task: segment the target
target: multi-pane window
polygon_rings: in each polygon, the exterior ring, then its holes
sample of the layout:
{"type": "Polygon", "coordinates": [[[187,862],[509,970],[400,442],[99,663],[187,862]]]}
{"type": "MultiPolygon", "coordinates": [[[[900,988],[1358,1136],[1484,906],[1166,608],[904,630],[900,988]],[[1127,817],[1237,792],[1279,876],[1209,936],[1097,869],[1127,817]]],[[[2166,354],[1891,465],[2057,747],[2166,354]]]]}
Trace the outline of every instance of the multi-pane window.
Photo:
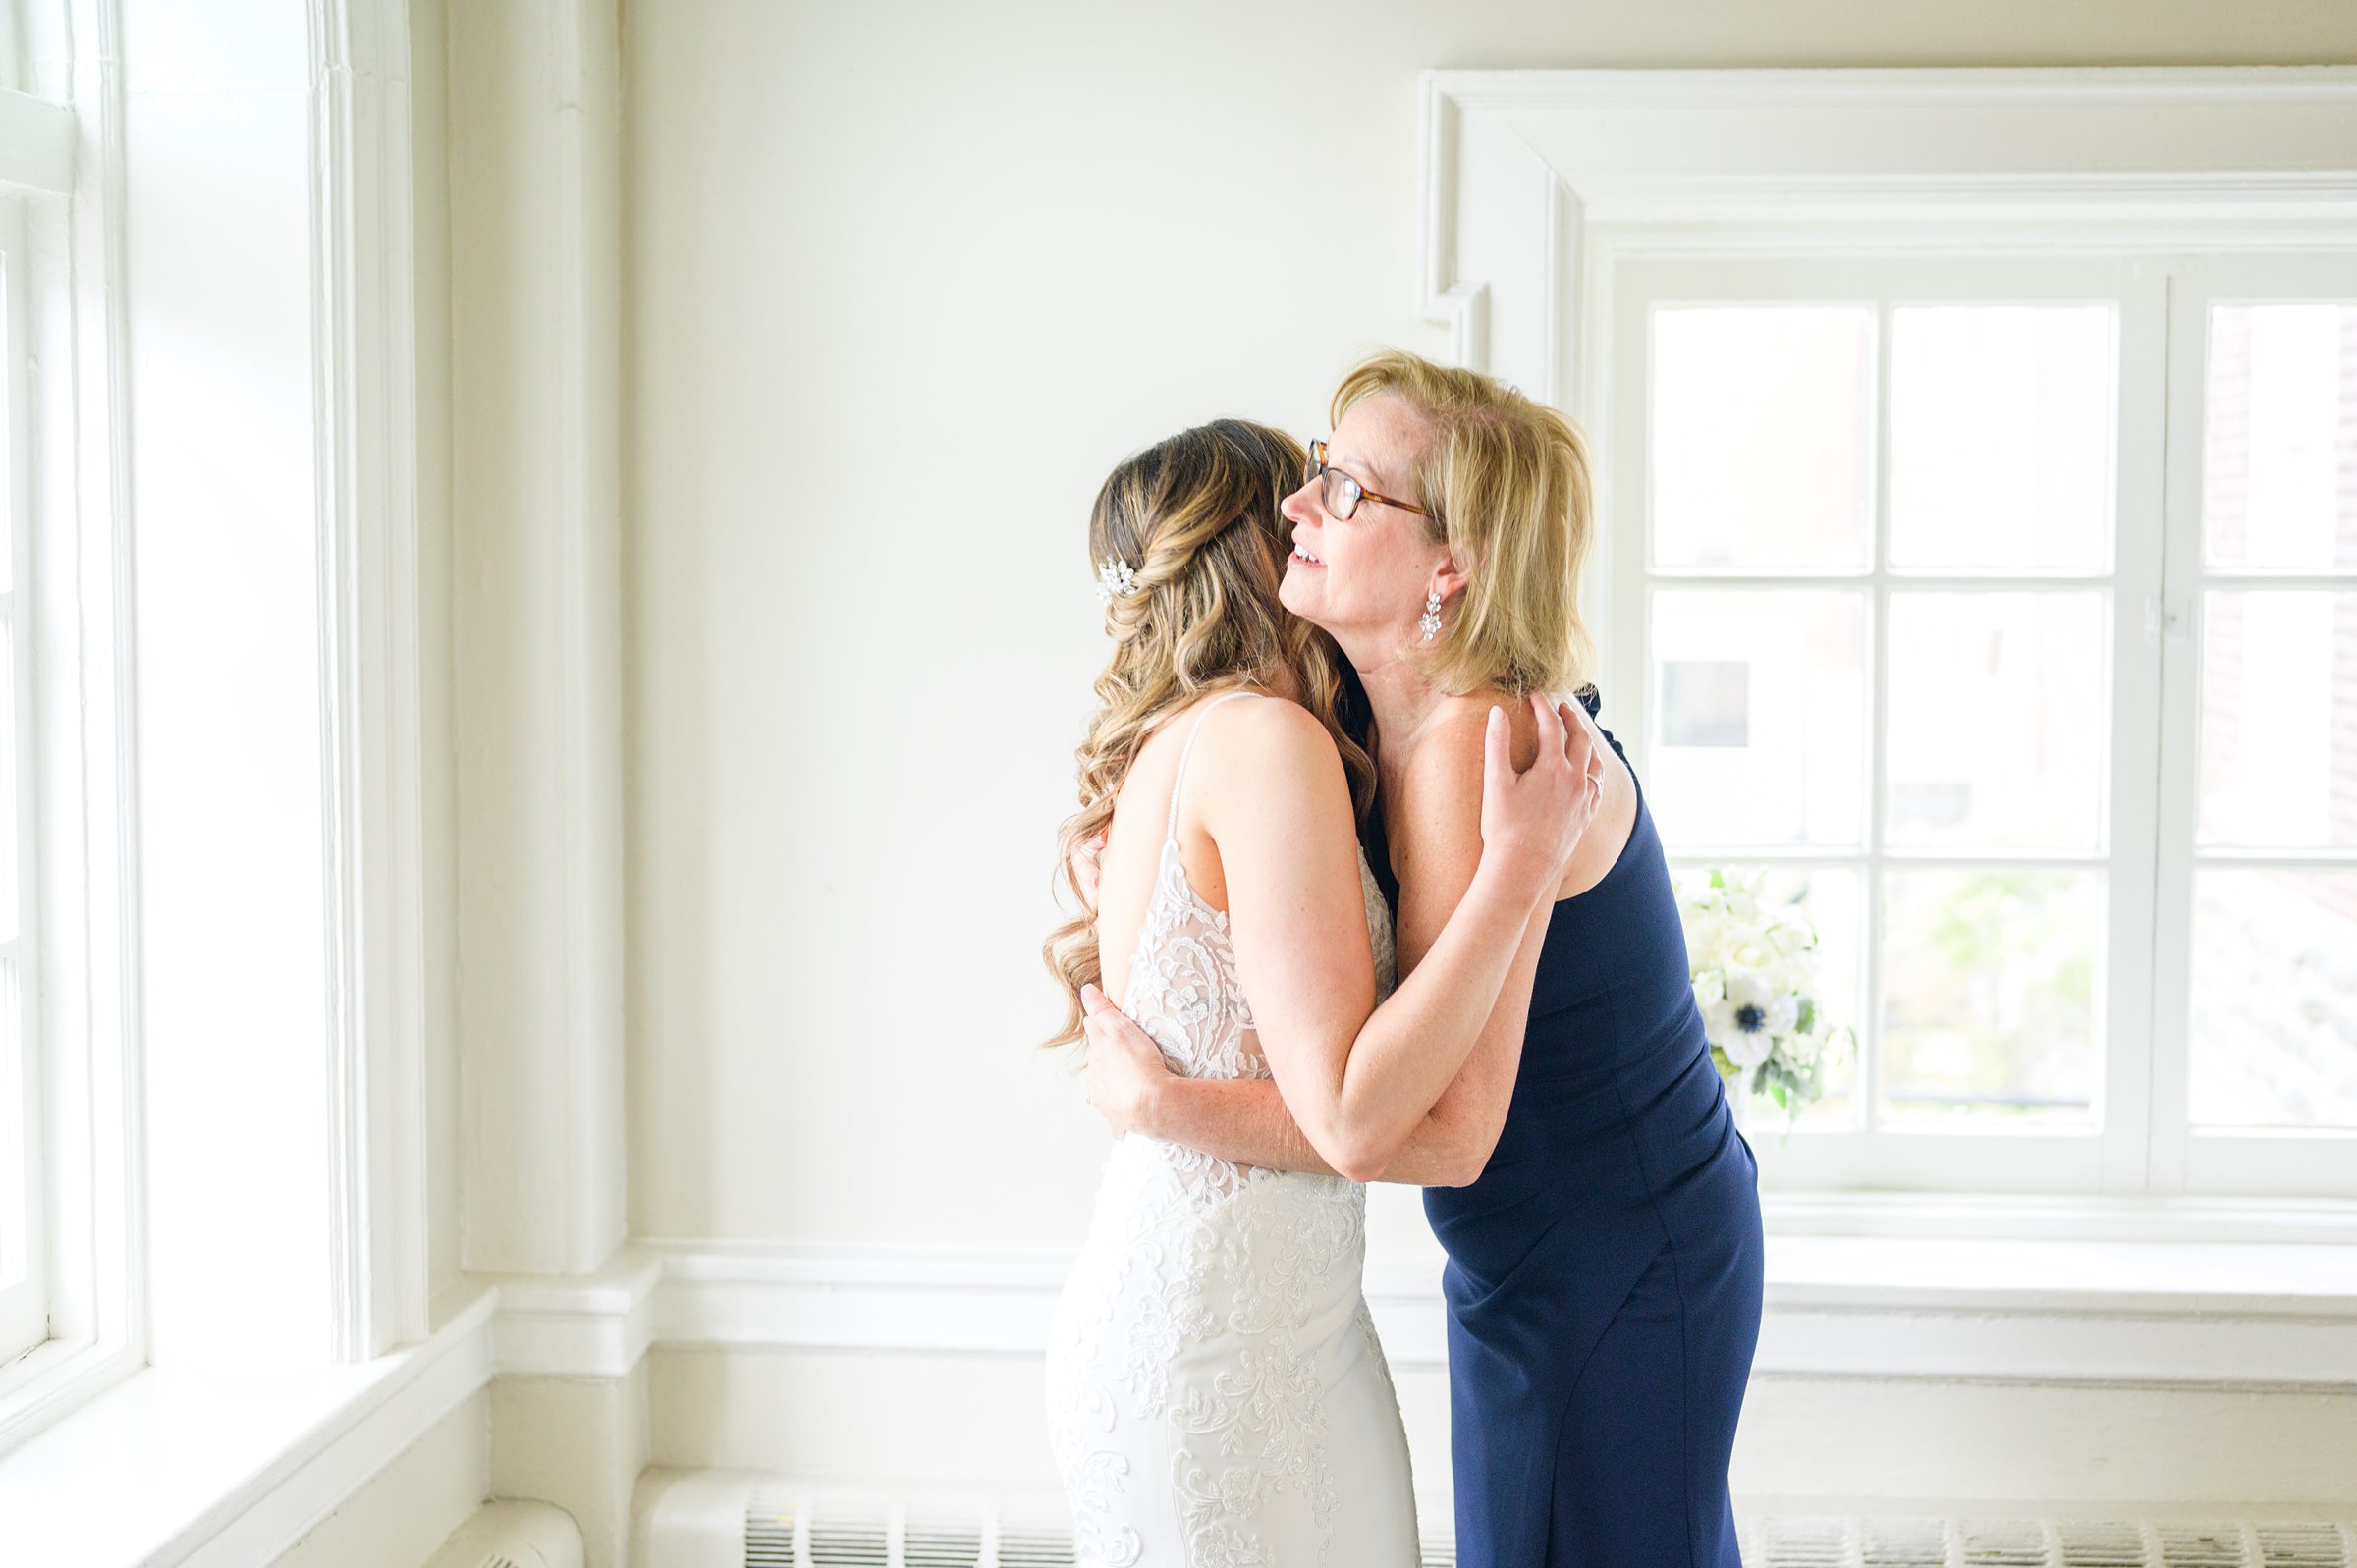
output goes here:
{"type": "Polygon", "coordinates": [[[2166,813],[2164,912],[2184,946],[2165,994],[2184,1058],[2182,1104],[2155,1153],[2195,1189],[2316,1190],[2356,1164],[2348,1135],[2357,1129],[2357,263],[2310,257],[2270,266],[2219,263],[2172,319],[2172,332],[2202,352],[2171,385],[2198,390],[2200,411],[2184,438],[2200,468],[2183,479],[2189,525],[2172,543],[2171,568],[2195,610],[2195,633],[2175,649],[2197,717],[2177,761],[2186,785],[2166,813]]]}
{"type": "Polygon", "coordinates": [[[1820,931],[1822,1006],[1855,1026],[1860,1047],[1787,1139],[1773,1106],[1754,1118],[1771,1179],[1802,1185],[1965,1186],[2092,1191],[2357,1191],[2357,310],[2317,261],[1997,256],[1623,260],[1616,272],[1609,408],[1617,664],[1639,675],[1645,784],[1673,865],[1768,864],[1820,931]]]}

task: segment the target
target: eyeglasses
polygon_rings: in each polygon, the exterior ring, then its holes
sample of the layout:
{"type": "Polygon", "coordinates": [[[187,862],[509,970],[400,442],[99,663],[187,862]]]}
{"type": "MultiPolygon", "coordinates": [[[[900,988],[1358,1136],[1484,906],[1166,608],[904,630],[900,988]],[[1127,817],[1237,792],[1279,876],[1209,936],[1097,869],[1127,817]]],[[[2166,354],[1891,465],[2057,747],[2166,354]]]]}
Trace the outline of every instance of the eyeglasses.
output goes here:
{"type": "Polygon", "coordinates": [[[1340,469],[1329,466],[1326,460],[1327,446],[1323,440],[1313,440],[1309,445],[1305,480],[1316,479],[1323,481],[1322,499],[1327,512],[1340,521],[1351,518],[1361,499],[1389,504],[1421,515],[1431,515],[1424,508],[1368,490],[1349,474],[1340,469]]]}

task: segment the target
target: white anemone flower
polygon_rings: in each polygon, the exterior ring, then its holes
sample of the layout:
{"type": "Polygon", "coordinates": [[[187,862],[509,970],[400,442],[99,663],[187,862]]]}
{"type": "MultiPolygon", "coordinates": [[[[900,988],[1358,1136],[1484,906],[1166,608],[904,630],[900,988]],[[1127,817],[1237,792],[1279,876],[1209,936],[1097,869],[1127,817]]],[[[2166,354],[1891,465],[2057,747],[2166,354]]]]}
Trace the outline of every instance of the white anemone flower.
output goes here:
{"type": "Polygon", "coordinates": [[[1725,1036],[1713,1039],[1736,1067],[1749,1071],[1770,1056],[1776,1035],[1789,1032],[1797,1020],[1797,1000],[1788,992],[1779,992],[1763,974],[1742,970],[1727,977],[1726,996],[1718,1006],[1725,1014],[1725,1036]]]}

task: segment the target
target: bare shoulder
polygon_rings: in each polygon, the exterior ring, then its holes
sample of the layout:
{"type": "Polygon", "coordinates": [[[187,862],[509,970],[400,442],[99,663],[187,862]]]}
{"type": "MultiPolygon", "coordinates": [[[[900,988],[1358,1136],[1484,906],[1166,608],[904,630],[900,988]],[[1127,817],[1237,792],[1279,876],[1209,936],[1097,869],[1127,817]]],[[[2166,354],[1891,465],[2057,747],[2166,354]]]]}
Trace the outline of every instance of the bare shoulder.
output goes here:
{"type": "MultiPolygon", "coordinates": [[[[1411,831],[1429,835],[1452,830],[1458,836],[1453,847],[1461,851],[1465,834],[1476,843],[1485,777],[1488,715],[1493,707],[1505,711],[1511,732],[1509,755],[1515,770],[1529,769],[1538,754],[1539,723],[1529,698],[1484,687],[1447,699],[1448,707],[1426,728],[1405,758],[1396,780],[1401,813],[1411,831]]],[[[1569,704],[1572,719],[1584,727],[1594,749],[1611,755],[1583,707],[1568,695],[1555,694],[1559,704],[1569,704]]],[[[1608,770],[1618,766],[1617,758],[1608,760],[1608,770]]]]}
{"type": "Polygon", "coordinates": [[[1463,694],[1463,698],[1450,698],[1450,706],[1417,737],[1399,777],[1402,787],[1428,787],[1438,791],[1463,780],[1469,765],[1475,785],[1480,782],[1480,764],[1490,725],[1490,704],[1463,694]]]}
{"type": "Polygon", "coordinates": [[[1472,801],[1477,819],[1485,762],[1488,714],[1491,706],[1505,704],[1492,693],[1478,692],[1448,699],[1448,707],[1418,736],[1397,778],[1403,804],[1414,803],[1420,810],[1472,801]]]}
{"type": "Polygon", "coordinates": [[[1478,858],[1489,702],[1462,697],[1450,699],[1451,706],[1420,733],[1393,779],[1396,797],[1386,815],[1392,832],[1394,859],[1404,887],[1420,880],[1420,874],[1445,864],[1468,866],[1478,858]]]}
{"type": "Polygon", "coordinates": [[[1223,776],[1262,775],[1268,772],[1323,774],[1328,768],[1340,769],[1340,755],[1331,736],[1316,716],[1294,700],[1273,694],[1256,692],[1241,700],[1222,703],[1216,712],[1206,715],[1204,722],[1217,727],[1218,769],[1223,776]]]}
{"type": "Polygon", "coordinates": [[[1194,752],[1185,792],[1191,807],[1181,812],[1182,852],[1190,880],[1215,908],[1228,909],[1230,861],[1282,883],[1299,867],[1352,839],[1351,801],[1337,746],[1317,718],[1295,701],[1256,692],[1204,715],[1205,743],[1194,752]]]}

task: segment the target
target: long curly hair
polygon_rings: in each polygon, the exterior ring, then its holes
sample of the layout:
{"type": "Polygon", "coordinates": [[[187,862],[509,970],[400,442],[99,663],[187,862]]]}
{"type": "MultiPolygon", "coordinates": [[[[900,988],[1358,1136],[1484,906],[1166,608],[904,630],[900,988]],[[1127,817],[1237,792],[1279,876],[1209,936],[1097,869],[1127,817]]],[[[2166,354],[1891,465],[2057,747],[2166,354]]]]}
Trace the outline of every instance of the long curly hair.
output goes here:
{"type": "Polygon", "coordinates": [[[1210,694],[1266,680],[1274,669],[1290,668],[1302,702],[1336,740],[1361,823],[1375,799],[1375,766],[1361,739],[1369,730],[1364,691],[1329,635],[1282,608],[1278,594],[1290,535],[1279,504],[1303,480],[1305,450],[1282,431],[1242,420],[1221,419],[1181,432],[1124,460],[1107,478],[1092,509],[1087,535],[1092,570],[1111,561],[1129,567],[1135,587],[1114,596],[1105,613],[1114,651],[1093,686],[1101,704],[1076,751],[1079,809],[1058,832],[1056,875],[1081,913],[1057,927],[1042,946],[1043,959],[1064,990],[1069,1008],[1063,1029],[1042,1045],[1053,1048],[1083,1037],[1080,986],[1103,981],[1096,920],[1072,871],[1073,852],[1110,825],[1117,794],[1144,741],[1166,717],[1210,694]]]}

